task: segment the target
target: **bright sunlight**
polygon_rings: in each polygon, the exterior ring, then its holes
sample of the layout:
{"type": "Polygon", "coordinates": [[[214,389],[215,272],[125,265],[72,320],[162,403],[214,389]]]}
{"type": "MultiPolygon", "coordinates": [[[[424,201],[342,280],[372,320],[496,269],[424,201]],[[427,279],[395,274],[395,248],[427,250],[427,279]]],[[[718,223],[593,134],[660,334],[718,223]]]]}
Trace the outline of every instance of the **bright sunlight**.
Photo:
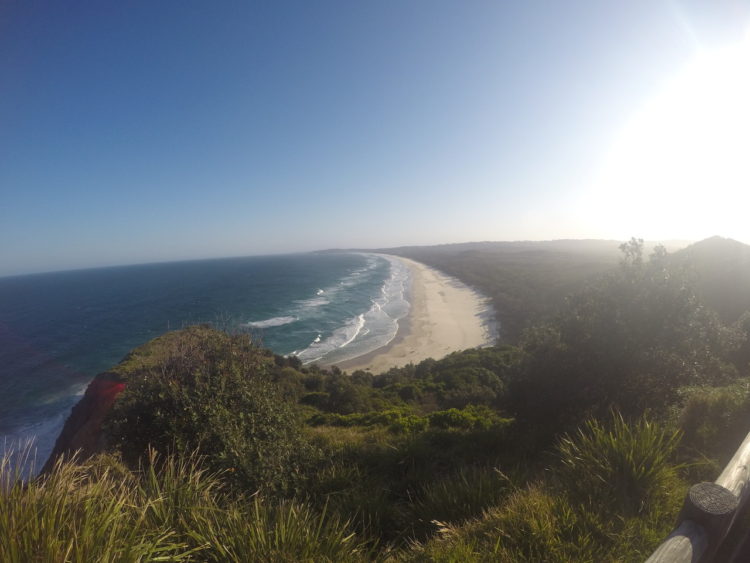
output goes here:
{"type": "Polygon", "coordinates": [[[612,237],[623,238],[635,234],[651,239],[679,238],[698,239],[719,233],[745,241],[750,240],[748,209],[750,202],[750,32],[742,42],[718,49],[702,52],[635,114],[617,138],[600,171],[584,213],[592,215],[592,221],[601,221],[612,237]]]}

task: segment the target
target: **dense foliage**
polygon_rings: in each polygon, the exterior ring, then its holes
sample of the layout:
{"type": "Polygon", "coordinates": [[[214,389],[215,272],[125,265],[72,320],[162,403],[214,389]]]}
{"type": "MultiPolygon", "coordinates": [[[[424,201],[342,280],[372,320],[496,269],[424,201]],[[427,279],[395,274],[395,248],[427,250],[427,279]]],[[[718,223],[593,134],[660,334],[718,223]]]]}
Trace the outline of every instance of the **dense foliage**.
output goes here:
{"type": "Polygon", "coordinates": [[[126,389],[110,413],[107,431],[109,445],[120,451],[127,462],[136,464],[149,447],[163,453],[185,454],[194,451],[204,455],[214,470],[225,470],[238,482],[249,489],[287,489],[293,486],[299,463],[315,454],[302,439],[296,414],[271,380],[272,355],[254,346],[246,335],[231,335],[197,326],[187,331],[182,338],[166,340],[160,349],[161,359],[157,364],[132,369],[128,376],[126,389]]]}
{"type": "Polygon", "coordinates": [[[574,241],[561,240],[542,242],[494,242],[455,244],[425,247],[406,247],[387,249],[388,253],[411,258],[447,273],[480,290],[491,299],[499,320],[500,336],[504,341],[514,343],[520,339],[523,331],[562,303],[567,296],[592,277],[608,272],[618,263],[618,243],[611,241],[586,240],[574,241]]]}
{"type": "Polygon", "coordinates": [[[684,272],[669,268],[662,249],[657,249],[647,262],[643,259],[641,242],[634,240],[623,246],[625,255],[619,270],[597,281],[585,290],[571,297],[556,316],[526,332],[521,345],[525,353],[518,376],[513,383],[513,412],[526,420],[532,420],[547,428],[578,423],[589,414],[600,416],[613,405],[628,415],[637,415],[647,410],[662,411],[677,400],[680,388],[691,385],[718,385],[737,378],[737,369],[728,361],[739,339],[736,331],[722,325],[715,313],[700,303],[684,272]]]}
{"type": "Polygon", "coordinates": [[[59,550],[69,560],[141,560],[245,561],[250,560],[325,561],[642,561],[669,531],[689,483],[713,479],[750,428],[750,395],[747,376],[750,357],[750,312],[719,316],[707,303],[710,292],[681,261],[659,248],[645,258],[642,241],[632,240],[621,247],[623,257],[606,274],[595,261],[597,275],[551,307],[552,294],[580,278],[568,271],[561,279],[541,281],[534,276],[558,270],[540,267],[525,270],[534,287],[547,288],[546,309],[536,308],[517,344],[470,350],[377,374],[302,366],[298,359],[276,356],[255,346],[246,335],[228,335],[202,326],[168,334],[138,349],[112,371],[127,383],[106,424],[110,455],[76,465],[60,464],[49,476],[24,488],[5,466],[0,506],[0,536],[20,538],[0,556],[17,562],[59,550]]]}

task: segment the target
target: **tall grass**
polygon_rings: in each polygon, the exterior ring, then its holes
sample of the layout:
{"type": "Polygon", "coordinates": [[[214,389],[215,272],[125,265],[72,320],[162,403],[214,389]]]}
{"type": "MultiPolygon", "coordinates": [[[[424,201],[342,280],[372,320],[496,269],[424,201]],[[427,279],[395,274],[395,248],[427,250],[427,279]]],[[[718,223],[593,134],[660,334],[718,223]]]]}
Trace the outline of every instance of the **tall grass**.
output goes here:
{"type": "MultiPolygon", "coordinates": [[[[674,515],[667,501],[683,498],[669,457],[680,435],[643,419],[629,426],[617,415],[607,425],[590,420],[577,433],[561,439],[556,450],[557,459],[542,481],[517,488],[488,465],[450,469],[427,481],[423,478],[428,469],[444,466],[426,463],[421,444],[408,437],[369,435],[350,452],[346,446],[316,473],[317,485],[310,490],[309,502],[270,500],[259,495],[239,496],[223,483],[222,475],[205,471],[197,457],[151,457],[138,471],[131,471],[112,456],[99,456],[82,463],[61,460],[48,475],[23,483],[21,470],[7,458],[0,460],[0,561],[11,563],[33,561],[53,562],[198,561],[202,562],[279,561],[364,561],[378,558],[399,561],[640,561],[667,531],[674,515]],[[373,457],[370,465],[358,466],[350,454],[373,457]],[[427,538],[424,544],[404,545],[408,537],[427,538]]],[[[455,436],[440,436],[453,446],[455,436]]]]}
{"type": "Polygon", "coordinates": [[[560,463],[557,476],[573,502],[585,504],[613,513],[629,516],[644,514],[650,508],[663,501],[674,486],[676,478],[675,468],[669,461],[679,443],[681,433],[676,430],[670,430],[644,418],[628,425],[620,414],[614,412],[610,423],[605,425],[596,420],[589,420],[573,435],[564,436],[558,443],[556,453],[560,463]]]}
{"type": "Polygon", "coordinates": [[[235,504],[220,512],[211,511],[203,512],[192,511],[189,515],[191,519],[191,535],[207,547],[201,554],[201,560],[214,562],[235,561],[239,562],[256,561],[303,561],[308,562],[357,561],[364,560],[366,551],[353,534],[334,516],[329,518],[325,511],[320,515],[306,505],[286,500],[270,506],[257,497],[245,504],[235,504]]]}
{"type": "Polygon", "coordinates": [[[417,434],[393,433],[382,427],[340,427],[318,426],[309,430],[317,446],[324,452],[328,461],[317,470],[306,491],[311,502],[318,506],[325,504],[342,518],[354,522],[357,533],[382,549],[388,544],[400,546],[415,537],[422,539],[435,532],[434,520],[456,523],[481,515],[482,510],[499,502],[508,489],[506,479],[493,469],[504,444],[504,430],[495,428],[475,430],[433,429],[417,434]]]}
{"type": "Polygon", "coordinates": [[[490,562],[585,562],[594,560],[594,548],[592,539],[574,512],[561,498],[550,493],[540,484],[533,484],[528,487],[514,491],[501,506],[488,509],[480,518],[459,526],[443,525],[437,537],[423,545],[415,545],[412,550],[404,555],[403,560],[413,562],[490,562]]]}
{"type": "Polygon", "coordinates": [[[509,478],[497,469],[489,467],[466,466],[447,476],[425,483],[418,492],[409,507],[413,531],[419,537],[424,537],[435,531],[441,523],[458,524],[480,516],[485,509],[498,505],[511,489],[509,478]]]}
{"type": "Polygon", "coordinates": [[[139,472],[131,472],[111,458],[101,457],[79,464],[75,460],[58,462],[49,474],[26,483],[19,479],[19,469],[10,463],[7,455],[0,463],[0,558],[3,563],[42,562],[234,561],[357,561],[363,558],[361,543],[348,530],[347,523],[325,513],[321,514],[302,504],[291,502],[271,503],[257,497],[251,499],[233,498],[224,493],[220,476],[203,471],[195,458],[151,458],[151,462],[139,472]]]}
{"type": "Polygon", "coordinates": [[[554,562],[643,561],[668,532],[684,493],[685,486],[677,477],[676,468],[670,461],[680,436],[679,432],[663,428],[645,418],[629,425],[616,413],[607,425],[594,420],[587,421],[575,434],[561,438],[555,451],[556,459],[543,480],[514,490],[497,505],[487,508],[479,517],[460,524],[442,523],[438,535],[423,544],[416,544],[401,556],[402,561],[476,562],[483,561],[513,562],[518,561],[554,562]]]}
{"type": "Polygon", "coordinates": [[[158,560],[161,556],[173,561],[186,560],[188,553],[187,546],[175,541],[170,529],[150,526],[147,520],[147,512],[151,502],[144,502],[130,480],[115,479],[109,469],[97,468],[96,479],[89,471],[92,465],[77,465],[74,461],[58,462],[50,473],[39,479],[25,482],[20,477],[20,468],[10,464],[11,455],[6,455],[0,462],[0,541],[0,561],[11,563],[28,561],[61,562],[101,561],[106,562],[158,560]]]}

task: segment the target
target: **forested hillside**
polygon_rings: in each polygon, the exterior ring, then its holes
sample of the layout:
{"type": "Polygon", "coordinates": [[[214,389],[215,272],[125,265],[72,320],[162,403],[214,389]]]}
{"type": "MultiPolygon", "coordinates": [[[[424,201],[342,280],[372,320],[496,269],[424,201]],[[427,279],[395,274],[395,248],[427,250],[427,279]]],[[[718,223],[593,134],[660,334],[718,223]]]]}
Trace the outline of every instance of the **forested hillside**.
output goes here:
{"type": "Polygon", "coordinates": [[[691,276],[698,294],[707,305],[716,311],[725,322],[736,322],[750,307],[750,246],[733,240],[719,237],[712,237],[671,255],[674,268],[681,268],[691,276]]]}
{"type": "Polygon", "coordinates": [[[500,336],[503,341],[515,343],[531,322],[557,307],[567,295],[579,289],[581,285],[594,276],[611,270],[619,261],[618,241],[585,241],[505,242],[470,243],[423,247],[402,247],[383,251],[416,260],[445,272],[480,290],[492,300],[500,323],[500,336]]]}

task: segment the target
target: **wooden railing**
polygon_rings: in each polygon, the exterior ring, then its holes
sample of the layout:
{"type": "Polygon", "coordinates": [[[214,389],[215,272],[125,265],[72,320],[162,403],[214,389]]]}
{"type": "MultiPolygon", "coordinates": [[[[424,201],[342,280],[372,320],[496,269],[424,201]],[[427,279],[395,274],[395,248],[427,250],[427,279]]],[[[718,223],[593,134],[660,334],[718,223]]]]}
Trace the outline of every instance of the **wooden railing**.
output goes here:
{"type": "Polygon", "coordinates": [[[750,435],[749,433],[715,483],[700,483],[691,487],[687,495],[675,529],[648,559],[646,563],[705,563],[714,561],[714,557],[732,527],[750,495],[750,435]]]}

